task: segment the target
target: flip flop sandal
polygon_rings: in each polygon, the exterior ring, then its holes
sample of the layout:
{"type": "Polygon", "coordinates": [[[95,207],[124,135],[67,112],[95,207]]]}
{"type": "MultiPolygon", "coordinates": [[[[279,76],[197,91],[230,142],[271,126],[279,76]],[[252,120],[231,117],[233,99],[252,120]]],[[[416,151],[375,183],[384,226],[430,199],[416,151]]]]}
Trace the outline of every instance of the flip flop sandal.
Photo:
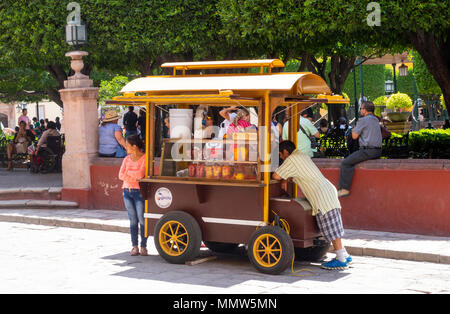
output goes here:
{"type": "Polygon", "coordinates": [[[138,256],[139,254],[139,249],[135,247],[131,250],[131,256],[138,256]]]}

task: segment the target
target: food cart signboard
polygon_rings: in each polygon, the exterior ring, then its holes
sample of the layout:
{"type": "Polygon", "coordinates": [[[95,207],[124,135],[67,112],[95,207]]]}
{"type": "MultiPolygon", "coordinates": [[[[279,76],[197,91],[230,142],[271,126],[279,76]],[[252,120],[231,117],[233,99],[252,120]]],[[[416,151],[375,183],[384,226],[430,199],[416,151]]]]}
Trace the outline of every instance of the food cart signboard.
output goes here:
{"type": "Polygon", "coordinates": [[[171,205],[172,201],[172,194],[168,188],[162,187],[157,190],[155,194],[155,203],[161,208],[167,208],[171,205]]]}

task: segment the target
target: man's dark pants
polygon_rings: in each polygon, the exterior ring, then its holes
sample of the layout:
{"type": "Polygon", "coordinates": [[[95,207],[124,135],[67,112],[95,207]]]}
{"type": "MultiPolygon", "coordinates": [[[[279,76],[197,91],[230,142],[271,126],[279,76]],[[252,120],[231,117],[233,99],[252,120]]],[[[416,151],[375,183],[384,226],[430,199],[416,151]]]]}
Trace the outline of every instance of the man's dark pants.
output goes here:
{"type": "Polygon", "coordinates": [[[376,159],[381,157],[381,149],[377,148],[369,148],[367,149],[361,149],[351,154],[344,159],[341,164],[340,174],[339,181],[339,189],[343,189],[350,190],[351,185],[353,177],[355,165],[361,162],[372,159],[376,159]]]}

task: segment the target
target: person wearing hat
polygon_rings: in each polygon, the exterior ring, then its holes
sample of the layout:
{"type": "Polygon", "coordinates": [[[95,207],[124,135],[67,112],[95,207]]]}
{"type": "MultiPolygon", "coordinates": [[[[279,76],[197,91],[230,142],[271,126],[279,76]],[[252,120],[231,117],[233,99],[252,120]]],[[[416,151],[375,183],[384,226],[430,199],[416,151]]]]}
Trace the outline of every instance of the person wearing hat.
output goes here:
{"type": "Polygon", "coordinates": [[[125,141],[122,135],[122,129],[117,123],[121,116],[114,110],[108,110],[105,114],[105,116],[99,128],[99,157],[125,157],[125,141]]]}

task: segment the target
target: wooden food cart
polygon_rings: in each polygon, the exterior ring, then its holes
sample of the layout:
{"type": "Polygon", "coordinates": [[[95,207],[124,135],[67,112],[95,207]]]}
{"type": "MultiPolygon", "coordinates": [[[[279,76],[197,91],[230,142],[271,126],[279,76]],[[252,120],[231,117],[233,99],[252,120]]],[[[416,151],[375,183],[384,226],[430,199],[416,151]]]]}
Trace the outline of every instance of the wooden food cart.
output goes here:
{"type": "Polygon", "coordinates": [[[308,202],[296,200],[297,188],[293,187],[292,198],[280,197],[282,192],[280,183],[271,179],[271,173],[278,165],[278,161],[270,169],[271,157],[278,157],[277,145],[271,136],[272,113],[278,106],[290,113],[289,138],[296,144],[300,111],[316,103],[338,103],[347,102],[340,96],[334,96],[322,78],[311,73],[272,72],[272,68],[284,67],[283,62],[277,59],[266,60],[166,63],[161,66],[172,69],[172,75],[143,77],[133,80],[122,89],[122,96],[114,97],[110,104],[146,106],[147,112],[146,148],[147,160],[146,177],[140,181],[142,194],[145,201],[145,231],[147,236],[153,236],[158,253],[170,263],[184,263],[198,256],[202,240],[211,250],[222,252],[233,249],[240,244],[248,244],[248,255],[253,265],[261,272],[272,274],[283,272],[292,262],[295,248],[312,248],[321,235],[318,230],[308,202]],[[207,138],[188,127],[196,124],[189,120],[182,137],[171,130],[176,127],[169,117],[171,137],[162,139],[162,116],[175,108],[187,110],[198,119],[197,111],[204,106],[247,108],[253,114],[255,126],[251,130],[218,139],[216,130],[213,138],[207,138]],[[236,74],[238,68],[257,68],[256,73],[236,74]],[[236,73],[218,74],[231,71],[236,73]]]}

